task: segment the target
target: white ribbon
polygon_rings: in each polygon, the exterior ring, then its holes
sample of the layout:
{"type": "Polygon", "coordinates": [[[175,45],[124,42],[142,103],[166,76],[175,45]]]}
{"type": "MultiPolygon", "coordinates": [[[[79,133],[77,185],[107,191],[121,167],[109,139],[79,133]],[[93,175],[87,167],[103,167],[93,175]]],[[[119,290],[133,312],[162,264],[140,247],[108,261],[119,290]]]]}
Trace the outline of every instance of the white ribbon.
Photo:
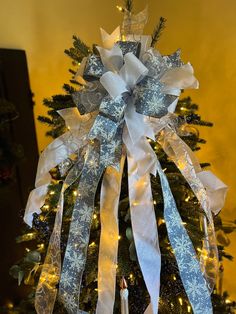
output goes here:
{"type": "MultiPolygon", "coordinates": [[[[158,303],[160,283],[161,256],[159,246],[156,218],[155,216],[149,172],[143,175],[138,174],[143,171],[141,159],[143,161],[142,147],[138,152],[135,144],[134,146],[127,130],[124,133],[123,139],[127,149],[128,169],[129,193],[130,208],[132,228],[138,259],[145,283],[150,296],[151,302],[144,314],[156,314],[158,310],[158,303]],[[139,153],[139,152],[141,152],[141,157],[139,153]]],[[[146,141],[144,137],[141,140],[146,141]]]]}
{"type": "MultiPolygon", "coordinates": [[[[126,92],[129,92],[148,72],[148,70],[138,58],[132,53],[127,53],[124,57],[124,65],[120,68],[119,72],[116,71],[115,73],[110,71],[104,73],[100,79],[101,83],[108,92],[113,99],[121,95],[126,92]]],[[[105,66],[109,64],[110,69],[111,68],[110,63],[112,58],[109,56],[107,59],[107,50],[100,47],[100,52],[103,63],[105,66]]],[[[117,65],[121,63],[123,64],[123,56],[121,52],[121,62],[118,62],[116,58],[114,68],[117,68],[117,65]]],[[[118,48],[120,47],[115,46],[117,51],[122,49],[118,48]]]]}
{"type": "Polygon", "coordinates": [[[121,161],[119,173],[112,167],[108,167],[105,172],[102,183],[100,199],[100,210],[101,232],[99,249],[98,270],[98,299],[96,311],[96,314],[109,314],[113,313],[113,309],[115,298],[116,270],[117,261],[118,243],[119,230],[118,229],[118,210],[122,176],[125,157],[123,154],[121,161]]]}
{"type": "Polygon", "coordinates": [[[107,49],[111,49],[117,41],[121,39],[121,37],[120,26],[119,26],[110,34],[109,34],[102,28],[100,28],[101,36],[103,44],[103,47],[107,49]]]}
{"type": "Polygon", "coordinates": [[[32,190],[29,196],[26,207],[25,211],[24,220],[29,226],[32,226],[33,213],[41,213],[40,209],[44,204],[47,193],[47,188],[51,181],[51,176],[49,172],[52,169],[78,150],[84,144],[85,136],[87,136],[88,131],[92,124],[94,119],[91,119],[91,115],[87,115],[81,116],[77,108],[69,108],[58,111],[64,120],[69,131],[60,136],[47,146],[40,156],[37,172],[35,184],[36,189],[32,190]]]}

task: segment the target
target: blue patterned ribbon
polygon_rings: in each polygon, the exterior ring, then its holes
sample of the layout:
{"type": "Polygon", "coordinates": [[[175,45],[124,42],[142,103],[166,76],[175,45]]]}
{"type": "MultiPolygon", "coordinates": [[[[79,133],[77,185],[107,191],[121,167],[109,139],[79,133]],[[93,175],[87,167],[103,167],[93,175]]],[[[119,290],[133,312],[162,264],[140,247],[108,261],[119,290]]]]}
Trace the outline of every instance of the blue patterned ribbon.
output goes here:
{"type": "Polygon", "coordinates": [[[207,287],[206,281],[202,273],[199,261],[197,255],[186,230],[183,225],[183,222],[178,212],[175,201],[170,189],[168,181],[158,160],[157,165],[158,173],[161,181],[164,203],[164,216],[167,228],[168,236],[175,255],[182,281],[187,295],[192,307],[194,314],[209,314],[213,313],[210,293],[207,287]]]}

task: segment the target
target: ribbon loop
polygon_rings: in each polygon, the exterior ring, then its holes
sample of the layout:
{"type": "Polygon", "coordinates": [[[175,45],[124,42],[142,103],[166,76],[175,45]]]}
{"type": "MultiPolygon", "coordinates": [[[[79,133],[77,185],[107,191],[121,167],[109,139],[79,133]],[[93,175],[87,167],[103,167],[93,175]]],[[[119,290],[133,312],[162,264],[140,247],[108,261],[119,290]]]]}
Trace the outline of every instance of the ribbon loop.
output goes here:
{"type": "Polygon", "coordinates": [[[124,65],[121,69],[119,73],[122,78],[131,89],[133,89],[136,84],[140,81],[147,75],[148,71],[148,70],[138,58],[132,53],[127,53],[124,57],[125,64],[124,65]]]}

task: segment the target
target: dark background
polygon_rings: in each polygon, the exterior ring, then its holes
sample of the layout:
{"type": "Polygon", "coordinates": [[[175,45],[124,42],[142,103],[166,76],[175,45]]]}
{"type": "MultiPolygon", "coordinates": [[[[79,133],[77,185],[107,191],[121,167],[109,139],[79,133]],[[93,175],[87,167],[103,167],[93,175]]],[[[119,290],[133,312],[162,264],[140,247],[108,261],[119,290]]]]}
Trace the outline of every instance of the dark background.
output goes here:
{"type": "Polygon", "coordinates": [[[0,186],[0,306],[10,302],[16,303],[26,292],[25,288],[18,289],[16,280],[10,277],[9,272],[9,268],[21,258],[23,254],[22,245],[14,243],[16,236],[20,234],[23,226],[23,215],[29,192],[34,186],[34,182],[38,158],[38,154],[33,113],[33,104],[29,81],[26,57],[25,52],[21,50],[5,49],[0,49],[0,98],[11,102],[15,107],[18,114],[16,119],[9,121],[6,129],[3,134],[5,139],[11,143],[16,143],[21,145],[23,153],[23,157],[14,168],[14,175],[13,180],[4,186],[0,186]]]}

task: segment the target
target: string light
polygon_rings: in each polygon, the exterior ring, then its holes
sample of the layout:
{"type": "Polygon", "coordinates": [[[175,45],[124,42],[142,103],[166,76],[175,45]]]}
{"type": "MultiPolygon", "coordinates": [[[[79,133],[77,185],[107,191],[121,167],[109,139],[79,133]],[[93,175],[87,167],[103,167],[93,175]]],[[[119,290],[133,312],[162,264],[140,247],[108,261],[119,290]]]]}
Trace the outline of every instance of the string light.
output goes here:
{"type": "Polygon", "coordinates": [[[12,302],[8,302],[6,305],[7,308],[9,309],[13,309],[14,308],[14,304],[12,302]]]}
{"type": "Polygon", "coordinates": [[[118,5],[115,7],[121,12],[123,12],[124,9],[120,6],[118,5]]]}
{"type": "Polygon", "coordinates": [[[94,214],[93,217],[95,220],[97,218],[97,214],[94,214]]]}
{"type": "Polygon", "coordinates": [[[38,244],[38,248],[39,250],[43,250],[44,248],[44,243],[40,243],[42,244],[38,244]]]}
{"type": "Polygon", "coordinates": [[[228,299],[226,299],[225,303],[228,304],[232,302],[228,299]]]}
{"type": "Polygon", "coordinates": [[[44,205],[43,208],[45,209],[49,209],[51,207],[48,205],[44,205]]]}
{"type": "Polygon", "coordinates": [[[181,306],[183,305],[183,301],[182,298],[180,298],[178,299],[181,306]]]}
{"type": "Polygon", "coordinates": [[[189,196],[185,198],[185,200],[187,203],[190,199],[190,196],[189,196]]]}
{"type": "Polygon", "coordinates": [[[174,274],[173,279],[174,280],[176,281],[176,276],[174,274]]]}
{"type": "Polygon", "coordinates": [[[55,191],[49,191],[51,192],[48,194],[53,195],[55,194],[55,191]]]}
{"type": "Polygon", "coordinates": [[[118,237],[118,240],[122,239],[121,238],[120,234],[118,237]]]}
{"type": "Polygon", "coordinates": [[[74,197],[75,196],[79,195],[78,194],[78,193],[75,189],[73,192],[74,197]]]}
{"type": "Polygon", "coordinates": [[[29,248],[25,248],[26,251],[29,252],[30,252],[30,249],[29,248]]]}
{"type": "Polygon", "coordinates": [[[93,242],[88,246],[91,247],[95,247],[97,245],[95,244],[97,243],[93,242]]]}
{"type": "Polygon", "coordinates": [[[156,200],[154,200],[153,203],[155,206],[157,204],[156,200]]]}
{"type": "Polygon", "coordinates": [[[191,312],[191,308],[188,304],[187,309],[188,313],[190,313],[191,312]]]}

